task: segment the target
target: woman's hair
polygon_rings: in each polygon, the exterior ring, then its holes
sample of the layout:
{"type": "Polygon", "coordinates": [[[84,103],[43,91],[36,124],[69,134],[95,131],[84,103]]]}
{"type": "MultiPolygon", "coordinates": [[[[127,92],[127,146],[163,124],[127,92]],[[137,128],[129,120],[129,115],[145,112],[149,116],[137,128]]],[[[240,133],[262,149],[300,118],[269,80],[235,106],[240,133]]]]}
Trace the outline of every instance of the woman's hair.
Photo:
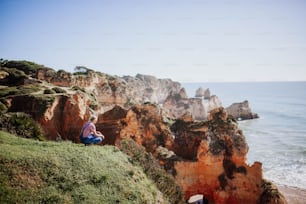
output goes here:
{"type": "Polygon", "coordinates": [[[93,115],[92,115],[89,120],[91,122],[92,122],[97,119],[97,116],[93,115]]]}

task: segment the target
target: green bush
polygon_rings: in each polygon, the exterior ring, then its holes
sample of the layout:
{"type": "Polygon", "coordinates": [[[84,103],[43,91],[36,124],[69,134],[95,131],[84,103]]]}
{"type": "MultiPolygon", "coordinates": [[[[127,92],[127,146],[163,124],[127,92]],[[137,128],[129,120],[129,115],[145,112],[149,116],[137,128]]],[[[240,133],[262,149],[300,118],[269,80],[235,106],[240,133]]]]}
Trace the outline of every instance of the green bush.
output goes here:
{"type": "Polygon", "coordinates": [[[8,109],[6,105],[1,102],[0,103],[0,112],[2,112],[2,113],[7,111],[7,109],[8,109]]]}
{"type": "Polygon", "coordinates": [[[25,138],[31,138],[35,139],[42,140],[44,139],[43,132],[41,127],[36,121],[35,122],[31,116],[25,113],[21,112],[15,112],[13,113],[0,113],[0,129],[5,130],[9,132],[25,138]]]}
{"type": "Polygon", "coordinates": [[[86,92],[84,88],[80,88],[79,86],[73,86],[71,89],[74,91],[80,91],[85,93],[86,92]]]}
{"type": "Polygon", "coordinates": [[[23,81],[28,78],[22,70],[19,70],[15,68],[7,68],[5,67],[0,69],[2,70],[4,76],[5,76],[4,78],[0,79],[0,84],[5,85],[12,85],[16,86],[21,85],[25,82],[23,81]],[[6,73],[8,74],[4,74],[4,72],[6,73]]]}
{"type": "Polygon", "coordinates": [[[73,75],[89,75],[87,74],[91,71],[94,72],[93,70],[88,68],[85,66],[76,66],[74,69],[75,73],[74,71],[73,75]]]}
{"type": "Polygon", "coordinates": [[[21,86],[14,86],[2,88],[0,88],[0,98],[12,95],[20,95],[29,94],[35,92],[40,91],[40,87],[36,85],[25,85],[21,86]]]}
{"type": "Polygon", "coordinates": [[[54,90],[50,89],[45,89],[44,92],[44,94],[55,94],[56,92],[54,90]]]}
{"type": "Polygon", "coordinates": [[[131,157],[131,161],[133,164],[140,165],[143,169],[147,176],[154,181],[158,189],[160,190],[170,203],[176,204],[177,203],[185,203],[183,199],[183,194],[180,187],[176,183],[173,177],[169,174],[162,168],[160,166],[155,158],[150,154],[145,151],[144,147],[138,145],[134,140],[130,139],[123,139],[120,146],[121,151],[122,151],[131,157]]]}
{"type": "Polygon", "coordinates": [[[282,196],[281,194],[275,186],[270,182],[266,180],[262,180],[262,184],[261,186],[263,189],[262,193],[260,197],[260,203],[278,203],[282,196]]]}
{"type": "Polygon", "coordinates": [[[59,87],[54,87],[51,89],[57,93],[67,93],[67,91],[59,87]]]}
{"type": "Polygon", "coordinates": [[[37,70],[44,67],[43,65],[40,65],[33,62],[23,60],[19,61],[11,60],[13,61],[8,61],[2,64],[4,65],[1,66],[11,68],[15,68],[22,71],[26,74],[31,75],[35,74],[37,70]]]}

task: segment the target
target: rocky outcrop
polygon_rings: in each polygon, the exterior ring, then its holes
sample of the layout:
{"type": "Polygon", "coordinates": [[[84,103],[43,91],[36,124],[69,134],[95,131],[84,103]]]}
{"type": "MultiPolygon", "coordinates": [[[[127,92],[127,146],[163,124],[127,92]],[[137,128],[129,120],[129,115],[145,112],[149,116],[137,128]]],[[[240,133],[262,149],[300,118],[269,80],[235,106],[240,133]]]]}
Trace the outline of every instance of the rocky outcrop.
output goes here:
{"type": "Polygon", "coordinates": [[[56,97],[52,105],[47,108],[43,116],[39,121],[42,126],[46,131],[48,133],[47,136],[50,139],[54,139],[54,136],[60,137],[61,139],[70,140],[78,143],[79,139],[80,131],[83,125],[88,119],[90,116],[89,104],[89,100],[86,95],[74,94],[73,95],[67,96],[64,95],[56,97]]]}
{"type": "Polygon", "coordinates": [[[209,99],[195,98],[185,98],[180,95],[182,94],[170,94],[165,101],[163,105],[163,107],[169,111],[169,116],[175,118],[181,118],[187,115],[191,115],[194,120],[206,120],[211,110],[222,106],[221,102],[217,96],[213,96],[209,99]]]}
{"type": "Polygon", "coordinates": [[[263,180],[261,163],[257,162],[250,166],[246,162],[246,155],[248,150],[248,146],[242,133],[234,119],[229,116],[223,108],[220,108],[212,110],[207,121],[176,120],[169,130],[169,124],[163,120],[163,109],[155,105],[149,104],[133,106],[131,109],[127,110],[117,106],[114,109],[99,116],[98,128],[102,128],[103,133],[112,139],[108,141],[114,145],[119,144],[122,139],[126,138],[133,139],[138,144],[143,146],[157,158],[167,171],[173,174],[177,183],[182,187],[186,201],[191,195],[198,194],[203,194],[208,201],[212,203],[258,203],[265,191],[262,185],[263,180]]]}
{"type": "Polygon", "coordinates": [[[257,113],[253,113],[250,107],[249,106],[249,102],[246,100],[240,103],[234,103],[228,107],[227,106],[226,110],[229,115],[231,115],[238,120],[243,120],[259,118],[258,114],[257,113]]]}
{"type": "Polygon", "coordinates": [[[93,92],[97,100],[103,107],[102,112],[112,109],[115,105],[119,105],[123,107],[128,108],[135,104],[140,104],[146,102],[156,103],[158,104],[163,102],[171,92],[178,93],[182,88],[180,84],[169,79],[158,79],[153,76],[137,74],[135,77],[127,76],[121,77],[109,75],[92,71],[88,71],[87,73],[74,75],[63,71],[54,72],[54,70],[47,68],[38,69],[36,77],[41,80],[43,80],[58,86],[77,86],[93,92]]]}
{"type": "Polygon", "coordinates": [[[105,144],[117,145],[123,139],[133,139],[136,143],[145,147],[148,152],[154,153],[159,146],[163,146],[171,149],[173,142],[173,136],[169,130],[169,127],[163,122],[162,117],[162,109],[155,105],[151,104],[147,104],[145,105],[136,105],[132,107],[128,110],[126,110],[119,106],[117,106],[113,109],[103,114],[99,114],[99,119],[97,124],[97,128],[102,130],[103,134],[107,135],[110,139],[106,139],[105,144]]]}
{"type": "Polygon", "coordinates": [[[210,99],[211,95],[209,88],[205,89],[201,87],[200,87],[196,90],[195,97],[198,97],[206,99],[210,99]]]}
{"type": "Polygon", "coordinates": [[[9,109],[7,110],[10,112],[24,112],[30,114],[34,119],[40,123],[45,133],[45,137],[50,140],[63,139],[78,142],[79,138],[80,131],[84,123],[89,119],[90,113],[89,106],[90,102],[87,96],[78,92],[77,94],[67,95],[57,95],[53,96],[39,95],[30,95],[14,96],[6,98],[9,109]]]}
{"type": "Polygon", "coordinates": [[[158,104],[163,104],[164,109],[167,109],[169,113],[169,117],[173,117],[175,118],[190,115],[197,120],[206,120],[210,110],[223,106],[217,96],[210,96],[210,90],[201,88],[197,91],[200,98],[188,98],[185,89],[181,87],[181,84],[168,79],[158,79],[153,76],[137,74],[135,77],[128,76],[120,77],[95,72],[90,70],[85,73],[75,75],[62,71],[55,72],[54,70],[47,68],[42,68],[37,70],[37,78],[59,86],[76,86],[89,91],[100,105],[100,108],[98,112],[102,113],[112,109],[116,104],[127,109],[136,104],[142,104],[148,102],[158,104]]]}
{"type": "Polygon", "coordinates": [[[73,78],[72,74],[63,70],[56,71],[50,68],[41,68],[37,70],[36,75],[35,77],[40,80],[48,82],[58,86],[62,86],[66,87],[74,85],[73,84],[73,78]]]}
{"type": "Polygon", "coordinates": [[[219,96],[213,95],[208,99],[204,99],[203,102],[203,104],[206,111],[207,109],[207,118],[211,110],[222,107],[222,103],[220,99],[217,97],[219,96]]]}
{"type": "Polygon", "coordinates": [[[210,202],[219,203],[256,203],[259,201],[261,192],[262,172],[260,163],[256,163],[251,166],[246,165],[246,155],[248,148],[242,133],[238,128],[236,123],[228,117],[223,108],[219,108],[211,111],[208,122],[188,123],[181,121],[180,125],[173,126],[176,138],[175,144],[179,144],[174,152],[184,157],[184,152],[189,153],[186,161],[182,161],[175,164],[175,169],[177,173],[176,177],[177,181],[184,190],[186,199],[192,195],[197,194],[203,194],[210,202]],[[194,144],[186,146],[182,150],[178,147],[185,143],[194,144]]]}

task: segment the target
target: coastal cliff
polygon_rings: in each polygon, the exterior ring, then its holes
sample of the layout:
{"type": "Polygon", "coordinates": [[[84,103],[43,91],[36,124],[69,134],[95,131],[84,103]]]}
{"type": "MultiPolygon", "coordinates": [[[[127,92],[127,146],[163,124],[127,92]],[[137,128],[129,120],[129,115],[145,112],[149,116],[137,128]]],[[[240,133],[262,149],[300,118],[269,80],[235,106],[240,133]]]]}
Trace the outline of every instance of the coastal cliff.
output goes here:
{"type": "Polygon", "coordinates": [[[89,69],[84,73],[72,74],[62,70],[58,71],[37,65],[20,64],[16,63],[5,63],[1,65],[0,92],[1,104],[6,108],[2,109],[7,112],[23,112],[32,116],[43,128],[46,138],[50,140],[62,139],[77,142],[81,127],[91,114],[96,114],[100,117],[96,127],[107,137],[102,143],[116,146],[120,148],[123,140],[133,140],[138,146],[142,147],[157,160],[160,166],[173,177],[182,190],[185,200],[195,194],[203,194],[206,200],[212,203],[287,203],[283,197],[273,185],[263,179],[262,172],[262,164],[258,162],[248,166],[246,159],[248,148],[245,138],[236,121],[222,106],[218,98],[200,90],[198,97],[188,98],[185,90],[180,84],[169,79],[158,79],[152,76],[143,75],[119,77],[95,72],[89,69]]]}
{"type": "Polygon", "coordinates": [[[262,175],[262,163],[256,162],[250,166],[246,163],[246,159],[248,148],[244,135],[233,118],[228,116],[223,108],[214,109],[210,114],[208,121],[197,122],[190,119],[186,121],[181,119],[171,122],[171,125],[164,121],[162,109],[155,105],[146,105],[132,107],[130,110],[125,110],[119,107],[99,116],[99,123],[97,127],[101,128],[105,134],[109,136],[112,140],[106,140],[107,144],[117,145],[122,140],[128,138],[133,140],[155,156],[166,170],[173,175],[176,181],[182,189],[186,200],[191,196],[195,194],[203,194],[206,200],[213,203],[260,203],[264,198],[266,201],[278,198],[276,202],[286,203],[283,197],[274,186],[273,191],[276,195],[274,196],[265,189],[265,181],[262,175]]]}

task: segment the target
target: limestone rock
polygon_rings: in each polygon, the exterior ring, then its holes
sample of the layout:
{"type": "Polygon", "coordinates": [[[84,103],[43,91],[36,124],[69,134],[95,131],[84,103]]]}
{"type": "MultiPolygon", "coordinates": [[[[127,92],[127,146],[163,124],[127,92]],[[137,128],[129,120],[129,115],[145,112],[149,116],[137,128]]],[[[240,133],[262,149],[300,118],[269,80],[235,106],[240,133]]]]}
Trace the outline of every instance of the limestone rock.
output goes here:
{"type": "MultiPolygon", "coordinates": [[[[258,203],[261,199],[263,189],[262,184],[263,180],[262,173],[262,163],[256,162],[250,167],[246,162],[246,156],[248,149],[245,139],[242,133],[238,128],[237,123],[229,118],[223,108],[212,110],[209,117],[209,121],[203,122],[190,122],[178,121],[171,127],[175,134],[174,149],[174,153],[184,158],[184,160],[176,162],[174,166],[176,174],[175,179],[182,188],[185,195],[186,200],[191,196],[197,194],[202,194],[207,199],[209,203],[258,203]]],[[[281,203],[286,203],[281,200],[276,199],[281,203]]]]}
{"type": "MultiPolygon", "coordinates": [[[[164,168],[175,176],[175,180],[181,187],[184,193],[186,201],[190,196],[197,194],[203,194],[206,199],[211,203],[259,203],[265,190],[262,185],[263,180],[262,171],[262,163],[256,162],[250,166],[246,163],[246,155],[248,151],[248,146],[244,136],[235,121],[227,113],[224,108],[220,107],[211,111],[207,121],[193,121],[189,119],[185,121],[181,119],[176,120],[169,131],[168,126],[164,123],[160,107],[150,104],[145,105],[136,105],[127,110],[117,107],[110,111],[100,115],[99,120],[98,128],[104,128],[103,132],[107,137],[111,138],[114,145],[119,144],[120,141],[125,138],[133,139],[138,144],[144,146],[147,151],[153,154],[164,168]]],[[[285,203],[283,200],[279,203],[285,203]]]]}
{"type": "Polygon", "coordinates": [[[92,71],[88,71],[87,73],[76,75],[62,71],[55,72],[54,70],[47,68],[42,68],[37,71],[36,77],[41,80],[44,80],[55,85],[62,86],[77,86],[92,92],[95,96],[100,104],[104,107],[103,112],[110,110],[116,105],[119,105],[123,107],[128,108],[135,104],[140,104],[146,102],[161,104],[166,99],[171,92],[180,94],[183,98],[187,97],[185,90],[182,88],[180,83],[172,81],[171,79],[158,79],[153,76],[137,74],[135,77],[127,76],[121,77],[109,75],[92,71]]]}
{"type": "Polygon", "coordinates": [[[227,106],[226,110],[230,116],[231,115],[238,120],[243,120],[259,118],[258,114],[252,112],[250,107],[249,106],[249,102],[246,100],[240,103],[234,103],[228,107],[227,106]]]}
{"type": "Polygon", "coordinates": [[[210,99],[211,96],[209,88],[205,89],[201,87],[199,87],[196,91],[195,97],[198,97],[206,99],[210,99]]]}
{"type": "Polygon", "coordinates": [[[170,94],[165,101],[163,105],[163,107],[167,109],[168,110],[170,115],[174,118],[182,118],[182,117],[187,115],[191,115],[193,119],[198,120],[206,120],[211,110],[222,106],[221,102],[217,96],[213,96],[208,99],[209,100],[204,100],[201,98],[182,98],[181,95],[177,94],[170,94]]]}
{"type": "Polygon", "coordinates": [[[56,71],[50,68],[41,68],[37,70],[36,74],[36,78],[43,81],[48,81],[46,82],[51,83],[58,86],[72,86],[73,83],[72,74],[63,70],[56,71]]]}
{"type": "Polygon", "coordinates": [[[221,101],[216,95],[212,95],[209,99],[203,100],[204,109],[206,110],[206,116],[207,118],[211,110],[221,107],[222,107],[222,103],[221,101]]]}
{"type": "Polygon", "coordinates": [[[54,140],[59,137],[62,139],[68,139],[75,142],[79,142],[79,136],[83,125],[88,119],[90,115],[89,104],[89,100],[87,96],[79,93],[78,94],[66,95],[47,96],[43,95],[33,95],[17,96],[13,96],[8,99],[10,101],[9,108],[9,112],[24,112],[30,114],[34,119],[40,123],[45,133],[46,139],[54,140]]]}

